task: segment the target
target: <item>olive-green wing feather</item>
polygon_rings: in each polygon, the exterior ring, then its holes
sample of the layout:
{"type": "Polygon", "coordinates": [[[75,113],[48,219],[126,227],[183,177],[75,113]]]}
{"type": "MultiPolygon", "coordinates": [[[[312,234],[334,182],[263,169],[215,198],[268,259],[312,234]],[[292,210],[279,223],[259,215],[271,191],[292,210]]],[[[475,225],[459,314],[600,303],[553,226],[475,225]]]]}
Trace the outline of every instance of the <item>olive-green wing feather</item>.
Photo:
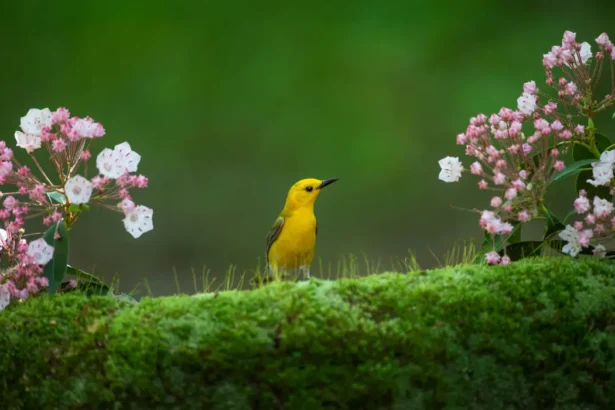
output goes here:
{"type": "Polygon", "coordinates": [[[269,251],[272,245],[278,237],[281,231],[284,224],[284,218],[281,216],[279,216],[274,223],[266,239],[266,259],[268,262],[268,257],[269,251]]]}

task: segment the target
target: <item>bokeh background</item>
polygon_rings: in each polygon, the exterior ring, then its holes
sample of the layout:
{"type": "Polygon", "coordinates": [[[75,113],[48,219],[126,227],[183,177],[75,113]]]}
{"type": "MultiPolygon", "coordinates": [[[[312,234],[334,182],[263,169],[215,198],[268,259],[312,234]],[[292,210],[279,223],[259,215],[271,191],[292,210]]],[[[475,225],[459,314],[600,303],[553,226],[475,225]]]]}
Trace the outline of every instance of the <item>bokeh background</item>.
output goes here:
{"type": "MultiPolygon", "coordinates": [[[[486,207],[486,197],[476,189],[476,179],[466,176],[458,185],[439,182],[437,160],[447,155],[464,155],[453,139],[465,129],[469,116],[497,111],[502,105],[515,107],[523,82],[533,79],[543,85],[542,57],[567,29],[577,32],[579,39],[592,42],[602,31],[615,31],[615,7],[612,1],[439,1],[352,1],[299,3],[276,1],[76,1],[25,1],[0,4],[0,135],[12,145],[20,117],[30,108],[67,106],[74,115],[90,115],[105,126],[108,135],[93,148],[93,153],[127,140],[142,157],[139,170],[150,177],[150,189],[136,193],[137,202],[154,208],[155,230],[136,240],[124,232],[121,215],[95,208],[74,226],[71,264],[107,276],[120,274],[122,290],[128,290],[146,277],[155,296],[176,293],[174,269],[183,292],[193,292],[191,269],[210,268],[212,277],[221,277],[232,263],[239,272],[253,270],[264,254],[264,238],[283,204],[288,189],[297,179],[339,177],[340,181],[326,190],[316,205],[319,227],[317,257],[334,270],[340,258],[351,253],[378,262],[383,270],[414,250],[422,266],[429,267],[458,240],[480,236],[476,215],[448,208],[450,204],[466,208],[486,207]]],[[[555,207],[566,210],[573,193],[568,186],[555,191],[555,207]]],[[[604,117],[597,125],[606,133],[613,131],[614,121],[604,117]]]]}

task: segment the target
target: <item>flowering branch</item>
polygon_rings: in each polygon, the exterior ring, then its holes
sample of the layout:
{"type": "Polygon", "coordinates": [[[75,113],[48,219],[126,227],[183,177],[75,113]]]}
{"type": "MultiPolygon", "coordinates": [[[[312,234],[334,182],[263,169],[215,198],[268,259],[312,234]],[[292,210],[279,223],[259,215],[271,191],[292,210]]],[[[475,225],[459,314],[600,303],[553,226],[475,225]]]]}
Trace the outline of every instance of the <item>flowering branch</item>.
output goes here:
{"type": "MultiPolygon", "coordinates": [[[[485,260],[491,264],[511,262],[506,246],[513,243],[511,238],[513,231],[520,232],[520,225],[534,219],[546,219],[547,227],[543,241],[552,239],[554,235],[561,231],[560,237],[569,242],[561,251],[576,256],[578,247],[570,242],[571,231],[552,215],[545,205],[545,195],[551,184],[567,177],[581,175],[589,169],[593,169],[594,179],[581,181],[597,186],[612,180],[615,152],[604,151],[603,137],[596,132],[594,121],[596,114],[615,106],[615,77],[613,73],[615,49],[605,32],[595,39],[600,50],[593,57],[590,44],[577,42],[575,33],[565,31],[561,46],[554,46],[542,59],[546,75],[546,84],[554,91],[555,96],[539,89],[534,81],[524,83],[522,95],[517,99],[517,111],[502,106],[499,112],[488,117],[482,113],[472,118],[465,132],[456,136],[457,144],[465,146],[465,154],[476,159],[470,166],[469,172],[479,177],[478,188],[495,192],[490,202],[491,209],[480,212],[480,225],[487,235],[485,260]],[[594,94],[603,71],[611,72],[611,92],[597,101],[594,94]],[[572,150],[575,157],[576,147],[585,147],[588,156],[566,164],[562,156],[572,150]],[[610,65],[610,70],[604,70],[604,64],[610,65]],[[557,68],[559,77],[553,73],[557,68]]],[[[439,179],[448,182],[457,182],[465,170],[459,158],[449,156],[439,161],[441,169],[439,179]]],[[[588,246],[592,233],[577,229],[581,247],[588,246]]],[[[535,254],[543,245],[539,241],[529,254],[535,254]]],[[[604,214],[603,203],[599,201],[600,216],[604,214]]]]}
{"type": "Polygon", "coordinates": [[[20,122],[20,130],[15,133],[17,146],[26,150],[37,172],[22,164],[14,157],[13,152],[4,141],[0,141],[0,184],[16,187],[10,192],[0,193],[0,198],[4,198],[0,210],[0,222],[4,227],[0,232],[0,309],[4,308],[12,298],[24,299],[46,287],[53,293],[67,270],[68,246],[68,234],[80,215],[92,205],[100,206],[124,214],[124,227],[135,239],[153,229],[153,209],[133,203],[131,190],[146,188],[149,180],[144,176],[136,173],[141,156],[132,150],[127,142],[116,145],[113,149],[105,148],[96,156],[96,166],[99,172],[91,180],[87,179],[87,167],[91,157],[90,148],[93,141],[106,135],[103,126],[89,117],[71,117],[68,109],[60,108],[53,112],[46,109],[30,109],[20,122]],[[50,227],[45,236],[29,243],[25,240],[23,226],[26,218],[42,217],[43,224],[50,227]],[[43,168],[33,153],[43,147],[47,150],[51,164],[57,173],[55,181],[43,168]],[[47,265],[53,259],[53,264],[47,265]]]}

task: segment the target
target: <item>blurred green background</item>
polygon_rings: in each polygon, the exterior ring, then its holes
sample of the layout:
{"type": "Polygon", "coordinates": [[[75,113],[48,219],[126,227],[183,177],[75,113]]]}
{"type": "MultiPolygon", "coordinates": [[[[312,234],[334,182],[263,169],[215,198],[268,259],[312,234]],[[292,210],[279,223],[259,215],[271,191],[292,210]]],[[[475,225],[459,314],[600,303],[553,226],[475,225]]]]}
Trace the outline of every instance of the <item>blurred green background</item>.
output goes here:
{"type": "MultiPolygon", "coordinates": [[[[437,263],[431,252],[441,255],[459,239],[480,236],[476,215],[450,209],[449,204],[470,208],[487,206],[486,197],[476,189],[476,178],[466,177],[458,184],[445,184],[437,179],[439,159],[447,155],[464,157],[454,138],[478,112],[492,113],[504,105],[515,107],[523,82],[533,79],[544,85],[542,57],[567,29],[577,32],[579,41],[591,41],[604,30],[615,36],[615,8],[612,1],[489,1],[394,2],[390,1],[314,2],[184,1],[28,1],[3,3],[0,7],[0,136],[14,146],[13,134],[28,109],[65,106],[76,116],[90,115],[105,126],[108,134],[93,148],[93,154],[126,140],[142,157],[139,170],[150,177],[150,189],[135,193],[135,201],[154,208],[155,230],[136,240],[124,231],[121,215],[96,208],[77,222],[72,238],[71,264],[109,276],[119,272],[125,291],[146,277],[155,295],[175,293],[174,268],[183,291],[193,291],[191,269],[207,267],[218,277],[233,263],[239,271],[252,270],[264,253],[264,238],[282,206],[288,189],[297,179],[339,177],[340,181],[325,191],[316,205],[319,227],[317,254],[327,268],[348,253],[363,254],[385,268],[414,249],[422,265],[429,268],[437,263]]],[[[568,209],[571,186],[561,190],[561,209],[568,209]]],[[[612,133],[614,122],[606,118],[597,125],[612,133]]],[[[318,261],[312,272],[319,276],[318,261]]]]}

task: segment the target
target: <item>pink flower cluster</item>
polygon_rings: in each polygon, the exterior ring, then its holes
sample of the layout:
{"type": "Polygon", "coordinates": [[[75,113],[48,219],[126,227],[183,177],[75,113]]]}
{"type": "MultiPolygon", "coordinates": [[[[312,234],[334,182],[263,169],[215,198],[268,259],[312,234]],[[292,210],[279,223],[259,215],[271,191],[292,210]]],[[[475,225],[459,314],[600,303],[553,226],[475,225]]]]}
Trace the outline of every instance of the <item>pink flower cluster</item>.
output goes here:
{"type": "Polygon", "coordinates": [[[44,290],[48,285],[48,278],[41,276],[43,266],[47,264],[52,257],[53,248],[46,243],[43,238],[27,243],[23,236],[23,229],[13,233],[0,229],[0,251],[7,268],[0,275],[0,310],[4,309],[10,302],[11,298],[23,300],[44,290]]]}
{"type": "MultiPolygon", "coordinates": [[[[615,85],[615,75],[612,82],[612,93],[597,102],[592,92],[603,71],[604,55],[608,53],[612,74],[615,57],[614,47],[605,32],[596,39],[600,51],[593,57],[589,43],[576,43],[576,34],[566,30],[561,46],[553,46],[550,52],[543,56],[543,63],[546,68],[546,84],[555,90],[556,97],[541,91],[534,81],[525,82],[521,96],[517,100],[517,109],[502,107],[498,112],[490,115],[480,114],[472,118],[464,133],[457,134],[456,144],[465,146],[465,154],[475,159],[466,170],[457,157],[447,157],[440,161],[440,179],[446,182],[457,182],[464,171],[479,176],[478,189],[493,191],[497,194],[490,199],[490,210],[481,211],[480,227],[492,236],[511,234],[513,226],[511,222],[526,223],[542,213],[542,206],[547,189],[556,174],[567,168],[562,156],[575,144],[580,143],[589,146],[593,143],[593,129],[578,123],[578,118],[588,117],[614,105],[615,85]],[[556,78],[552,70],[557,67],[561,69],[561,76],[556,78]]],[[[508,263],[510,259],[493,252],[488,254],[486,259],[489,264],[508,263]]]]}
{"type": "Polygon", "coordinates": [[[135,239],[153,229],[153,209],[133,203],[131,190],[146,188],[149,182],[146,176],[136,173],[141,156],[133,150],[127,142],[116,145],[113,149],[104,148],[95,159],[98,172],[91,180],[87,178],[91,144],[106,134],[103,126],[89,117],[82,118],[71,115],[65,107],[52,111],[46,109],[30,109],[20,122],[20,130],[15,133],[16,145],[26,151],[33,163],[31,167],[21,164],[4,141],[0,141],[0,184],[17,188],[12,191],[0,193],[0,224],[5,228],[0,230],[0,257],[6,260],[6,269],[0,272],[0,310],[11,297],[25,298],[46,286],[46,279],[41,277],[42,268],[52,257],[54,249],[41,238],[29,243],[23,239],[25,218],[41,217],[45,226],[63,220],[69,229],[87,205],[101,206],[124,214],[124,227],[135,239]],[[46,148],[55,172],[49,175],[32,153],[42,147],[46,148]]]}
{"type": "MultiPolygon", "coordinates": [[[[152,210],[144,206],[134,204],[130,190],[134,188],[146,188],[149,182],[146,176],[135,174],[141,158],[126,142],[116,145],[114,149],[104,148],[95,159],[99,174],[88,180],[88,161],[91,157],[90,148],[93,141],[105,135],[103,126],[89,117],[82,118],[71,115],[66,108],[60,108],[53,112],[46,109],[30,109],[26,115],[21,118],[21,130],[15,133],[17,146],[23,148],[30,154],[45,145],[58,177],[55,181],[47,175],[34,156],[30,155],[40,174],[35,176],[30,167],[22,165],[13,158],[13,153],[4,142],[0,143],[0,185],[6,183],[17,185],[18,191],[10,194],[26,197],[17,201],[12,195],[5,199],[21,210],[33,211],[46,215],[43,220],[45,226],[64,218],[71,224],[79,215],[71,210],[70,205],[88,204],[101,206],[125,214],[124,224],[127,231],[136,238],[153,229],[152,210]],[[47,194],[58,194],[65,199],[64,203],[48,201],[47,194]],[[85,177],[78,173],[82,167],[85,177]],[[108,201],[115,201],[115,205],[108,204],[108,201]]],[[[12,225],[7,225],[10,231],[18,230],[23,225],[23,219],[18,217],[28,212],[21,212],[12,225]]],[[[6,211],[0,210],[0,219],[5,219],[2,215],[7,215],[6,211]]]]}

